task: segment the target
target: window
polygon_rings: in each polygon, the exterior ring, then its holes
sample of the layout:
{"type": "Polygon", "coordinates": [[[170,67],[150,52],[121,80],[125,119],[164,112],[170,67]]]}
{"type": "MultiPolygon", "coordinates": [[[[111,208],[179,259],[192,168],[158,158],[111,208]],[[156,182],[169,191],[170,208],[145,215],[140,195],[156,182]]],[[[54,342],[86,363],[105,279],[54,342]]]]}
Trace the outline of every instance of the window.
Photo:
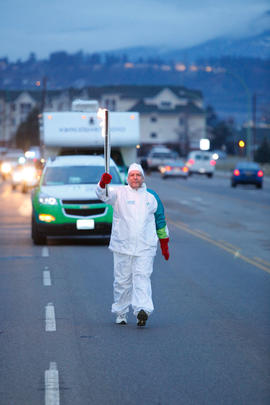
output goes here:
{"type": "Polygon", "coordinates": [[[20,106],[20,112],[23,114],[29,114],[32,108],[32,107],[31,103],[21,103],[20,106]]]}
{"type": "Polygon", "coordinates": [[[105,99],[105,108],[109,109],[107,110],[115,111],[116,109],[116,103],[115,99],[111,99],[107,98],[109,99],[105,99]]]}
{"type": "Polygon", "coordinates": [[[166,108],[171,108],[172,106],[170,101],[161,101],[161,107],[166,108]]]}
{"type": "Polygon", "coordinates": [[[150,134],[151,139],[152,138],[157,138],[157,133],[153,132],[150,134]]]}

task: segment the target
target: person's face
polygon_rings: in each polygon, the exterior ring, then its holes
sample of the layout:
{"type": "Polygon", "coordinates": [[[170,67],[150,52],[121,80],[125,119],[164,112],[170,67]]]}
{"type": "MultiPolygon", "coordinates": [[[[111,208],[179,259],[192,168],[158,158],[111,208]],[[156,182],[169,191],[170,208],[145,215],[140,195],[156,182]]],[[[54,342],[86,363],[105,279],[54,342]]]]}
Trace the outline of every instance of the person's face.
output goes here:
{"type": "Polygon", "coordinates": [[[136,170],[132,170],[128,175],[128,183],[130,186],[132,188],[137,190],[140,186],[141,187],[144,181],[144,179],[140,171],[136,170]]]}

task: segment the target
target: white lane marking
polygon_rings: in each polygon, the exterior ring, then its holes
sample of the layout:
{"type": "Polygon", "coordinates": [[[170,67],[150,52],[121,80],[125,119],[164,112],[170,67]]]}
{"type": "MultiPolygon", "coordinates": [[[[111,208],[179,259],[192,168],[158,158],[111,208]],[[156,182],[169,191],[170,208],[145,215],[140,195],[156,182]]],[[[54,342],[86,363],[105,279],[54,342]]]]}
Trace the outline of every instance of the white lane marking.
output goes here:
{"type": "Polygon", "coordinates": [[[43,246],[42,249],[42,257],[48,257],[49,255],[49,251],[47,246],[43,246]]]}
{"type": "Polygon", "coordinates": [[[51,286],[51,275],[49,270],[44,270],[43,273],[43,285],[46,286],[51,286]]]}
{"type": "Polygon", "coordinates": [[[49,370],[45,370],[45,405],[60,405],[59,381],[59,373],[57,369],[57,365],[56,362],[50,362],[50,366],[49,370]]]}
{"type": "Polygon", "coordinates": [[[54,306],[52,303],[48,303],[45,308],[45,328],[46,332],[49,332],[56,331],[56,326],[55,311],[54,306]]]}

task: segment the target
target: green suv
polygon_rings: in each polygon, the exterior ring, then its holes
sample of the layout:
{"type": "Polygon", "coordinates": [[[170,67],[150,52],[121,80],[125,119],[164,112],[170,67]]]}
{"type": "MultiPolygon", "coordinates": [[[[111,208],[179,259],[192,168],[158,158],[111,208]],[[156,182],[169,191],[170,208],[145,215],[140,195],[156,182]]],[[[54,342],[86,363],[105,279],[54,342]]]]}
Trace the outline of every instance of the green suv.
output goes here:
{"type": "MultiPolygon", "coordinates": [[[[94,237],[98,237],[109,238],[111,231],[113,208],[108,204],[106,204],[97,198],[95,191],[97,185],[104,170],[104,160],[103,156],[80,156],[61,156],[48,160],[43,171],[39,185],[32,193],[32,237],[34,244],[40,245],[46,243],[47,236],[59,236],[86,235],[94,237]]],[[[110,171],[112,178],[111,187],[123,185],[120,173],[115,163],[111,159],[110,166],[110,171]]]]}

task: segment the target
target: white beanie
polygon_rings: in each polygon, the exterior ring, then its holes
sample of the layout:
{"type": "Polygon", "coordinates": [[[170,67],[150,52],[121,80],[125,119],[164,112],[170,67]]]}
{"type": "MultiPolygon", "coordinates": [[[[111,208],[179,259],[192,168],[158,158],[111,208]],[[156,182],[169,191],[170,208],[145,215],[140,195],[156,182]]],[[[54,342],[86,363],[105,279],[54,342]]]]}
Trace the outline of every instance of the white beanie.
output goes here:
{"type": "Polygon", "coordinates": [[[133,170],[139,171],[142,175],[144,178],[144,172],[141,165],[136,163],[132,163],[134,164],[131,164],[128,170],[128,175],[131,171],[135,171],[133,170]]]}

